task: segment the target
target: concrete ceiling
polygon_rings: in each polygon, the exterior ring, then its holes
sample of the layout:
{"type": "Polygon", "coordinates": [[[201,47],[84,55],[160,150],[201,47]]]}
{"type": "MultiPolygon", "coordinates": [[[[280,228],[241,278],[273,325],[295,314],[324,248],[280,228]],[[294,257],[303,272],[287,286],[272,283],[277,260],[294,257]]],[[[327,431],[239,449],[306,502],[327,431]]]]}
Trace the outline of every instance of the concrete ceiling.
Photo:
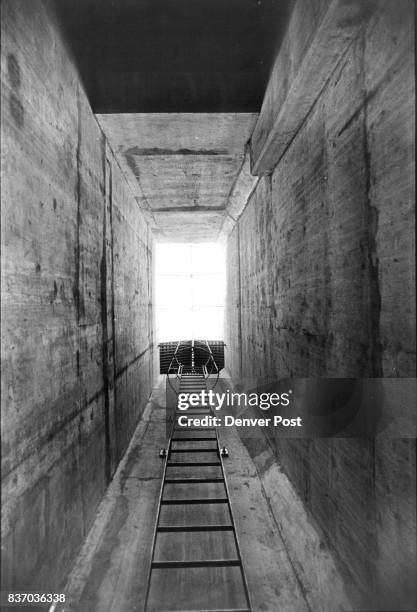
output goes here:
{"type": "Polygon", "coordinates": [[[140,206],[161,240],[205,241],[218,239],[220,232],[231,225],[245,202],[253,182],[245,149],[260,110],[270,72],[284,36],[294,0],[52,0],[72,51],[91,105],[118,158],[140,206]]]}
{"type": "Polygon", "coordinates": [[[97,118],[111,145],[131,186],[139,205],[148,217],[159,240],[174,241],[212,241],[217,240],[226,216],[229,197],[244,164],[245,148],[254,127],[257,117],[256,113],[144,113],[140,114],[97,114],[97,118]]]}
{"type": "Polygon", "coordinates": [[[56,7],[94,112],[101,113],[152,112],[259,112],[271,68],[285,31],[293,0],[52,0],[56,7]]]}

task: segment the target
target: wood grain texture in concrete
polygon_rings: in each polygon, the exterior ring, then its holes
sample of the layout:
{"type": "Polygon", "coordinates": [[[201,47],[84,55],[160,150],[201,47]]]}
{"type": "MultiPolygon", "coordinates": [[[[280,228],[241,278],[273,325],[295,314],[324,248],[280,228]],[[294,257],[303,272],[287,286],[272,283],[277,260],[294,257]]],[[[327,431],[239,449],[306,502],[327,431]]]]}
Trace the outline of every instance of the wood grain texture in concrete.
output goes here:
{"type": "Polygon", "coordinates": [[[302,125],[338,64],[365,25],[374,8],[373,4],[365,2],[346,2],[342,0],[299,0],[295,4],[286,35],[270,76],[258,121],[251,139],[252,163],[253,174],[267,174],[271,172],[302,125]]]}
{"type": "Polygon", "coordinates": [[[133,436],[128,449],[98,510],[93,525],[71,570],[65,589],[68,596],[69,610],[75,612],[112,611],[116,612],[142,611],[146,595],[147,581],[152,549],[153,530],[155,522],[162,476],[163,462],[159,456],[159,448],[165,446],[166,438],[165,410],[163,406],[163,390],[158,393],[154,393],[133,436]]]}
{"type": "Polygon", "coordinates": [[[186,242],[216,240],[223,223],[229,195],[240,172],[245,158],[245,146],[251,134],[257,115],[253,113],[140,113],[136,114],[105,114],[97,115],[98,120],[111,144],[140,206],[151,214],[159,240],[182,241],[186,242]]]}
{"type": "MultiPolygon", "coordinates": [[[[331,75],[270,176],[262,177],[228,239],[227,364],[233,378],[271,381],[289,377],[376,377],[381,379],[381,419],[388,422],[394,413],[404,415],[403,405],[411,406],[416,394],[408,379],[415,376],[415,218],[414,155],[413,4],[405,0],[395,3],[383,0],[373,3],[359,32],[331,75]],[[405,379],[401,391],[396,395],[388,384],[391,376],[405,379]]],[[[272,431],[267,433],[276,456],[322,533],[359,608],[412,610],[415,606],[415,514],[409,514],[415,499],[415,439],[383,439],[290,440],[277,439],[272,431]]],[[[303,20],[292,31],[291,48],[281,47],[281,61],[291,70],[299,65],[307,39],[303,20]]],[[[275,110],[281,105],[285,87],[275,93],[275,110]]]]}
{"type": "Polygon", "coordinates": [[[138,207],[94,117],[52,11],[47,2],[4,1],[1,6],[2,22],[1,89],[2,101],[2,238],[2,487],[4,503],[2,510],[2,588],[51,591],[57,590],[84,537],[111,476],[133,432],[152,387],[152,358],[152,239],[138,207]]]}
{"type": "Polygon", "coordinates": [[[220,441],[229,449],[229,456],[224,464],[239,541],[252,599],[253,611],[284,610],[288,612],[316,611],[331,612],[352,610],[352,604],[346,593],[343,581],[328,548],[323,542],[315,525],[309,518],[301,500],[289,480],[276,461],[267,439],[257,431],[256,453],[245,447],[236,427],[224,427],[219,429],[220,441]]]}

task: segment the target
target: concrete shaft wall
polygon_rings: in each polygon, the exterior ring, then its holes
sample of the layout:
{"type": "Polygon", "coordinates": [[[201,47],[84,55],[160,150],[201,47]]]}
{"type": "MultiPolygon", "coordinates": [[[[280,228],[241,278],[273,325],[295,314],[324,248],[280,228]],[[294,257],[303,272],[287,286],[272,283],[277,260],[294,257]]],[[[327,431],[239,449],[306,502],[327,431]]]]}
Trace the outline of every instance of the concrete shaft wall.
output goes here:
{"type": "Polygon", "coordinates": [[[3,588],[51,592],[61,585],[67,569],[87,531],[108,482],[126,448],[150,392],[152,381],[152,238],[136,202],[91,111],[76,70],[50,9],[39,0],[5,0],[2,4],[2,322],[2,360],[3,516],[3,588]]]}
{"type": "MultiPolygon", "coordinates": [[[[369,19],[340,61],[271,175],[262,177],[228,240],[227,365],[234,379],[247,378],[270,381],[286,377],[415,377],[415,237],[413,147],[414,143],[413,2],[395,1],[375,2],[369,19]]],[[[415,547],[412,535],[415,525],[415,440],[324,439],[318,440],[278,440],[269,432],[270,441],[279,459],[325,537],[360,605],[368,600],[374,606],[378,592],[387,607],[414,600],[415,547]]],[[[289,45],[283,45],[289,74],[299,62],[300,49],[307,44],[306,19],[298,19],[289,45]]],[[[313,3],[297,2],[295,16],[300,9],[312,10],[313,3]]],[[[283,91],[277,87],[277,105],[283,91]]],[[[394,400],[389,409],[397,409],[394,400]]]]}

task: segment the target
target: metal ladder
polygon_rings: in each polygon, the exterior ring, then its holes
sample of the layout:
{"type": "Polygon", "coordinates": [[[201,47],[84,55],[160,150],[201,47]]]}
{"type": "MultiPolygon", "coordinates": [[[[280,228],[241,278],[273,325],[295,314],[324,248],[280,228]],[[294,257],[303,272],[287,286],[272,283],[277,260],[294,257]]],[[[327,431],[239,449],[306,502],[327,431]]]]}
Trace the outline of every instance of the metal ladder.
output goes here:
{"type": "MultiPolygon", "coordinates": [[[[181,412],[176,404],[172,430],[168,441],[153,540],[151,565],[149,573],[145,606],[145,612],[203,612],[251,612],[251,606],[224,472],[222,451],[215,427],[185,427],[178,424],[178,415],[196,418],[212,414],[210,406],[197,406],[181,412]]],[[[197,393],[207,389],[207,368],[195,364],[193,358],[192,365],[184,368],[176,366],[175,373],[179,383],[178,393],[197,393]]]]}

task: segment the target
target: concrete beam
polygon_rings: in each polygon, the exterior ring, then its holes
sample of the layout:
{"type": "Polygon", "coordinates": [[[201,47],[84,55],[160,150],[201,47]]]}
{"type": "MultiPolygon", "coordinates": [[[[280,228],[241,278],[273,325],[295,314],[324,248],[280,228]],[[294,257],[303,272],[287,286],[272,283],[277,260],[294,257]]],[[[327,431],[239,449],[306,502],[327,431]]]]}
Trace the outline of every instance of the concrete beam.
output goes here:
{"type": "Polygon", "coordinates": [[[186,211],[179,211],[158,212],[154,213],[158,228],[154,234],[158,241],[179,242],[191,243],[192,242],[215,242],[218,238],[223,219],[224,212],[210,212],[198,210],[186,211]]]}
{"type": "Polygon", "coordinates": [[[257,118],[255,113],[210,113],[196,114],[178,113],[146,114],[96,115],[99,123],[110,142],[136,199],[156,237],[177,240],[191,237],[193,241],[198,240],[217,239],[227,201],[243,162],[245,145],[250,137],[257,118]],[[185,212],[193,227],[186,229],[183,222],[185,212]],[[203,224],[201,216],[194,220],[192,214],[203,213],[208,225],[203,224]],[[178,220],[173,217],[172,212],[178,212],[178,220]]]}
{"type": "Polygon", "coordinates": [[[269,174],[278,162],[296,134],[343,56],[374,9],[376,3],[372,0],[367,1],[325,0],[298,0],[294,8],[287,33],[275,62],[267,88],[261,111],[250,142],[251,152],[251,172],[256,175],[269,174]]]}
{"type": "Polygon", "coordinates": [[[226,205],[226,212],[221,231],[221,239],[225,238],[229,235],[238,219],[245,208],[251,194],[259,181],[259,177],[253,175],[250,168],[251,164],[249,147],[247,148],[244,159],[239,172],[231,189],[226,205]]]}

